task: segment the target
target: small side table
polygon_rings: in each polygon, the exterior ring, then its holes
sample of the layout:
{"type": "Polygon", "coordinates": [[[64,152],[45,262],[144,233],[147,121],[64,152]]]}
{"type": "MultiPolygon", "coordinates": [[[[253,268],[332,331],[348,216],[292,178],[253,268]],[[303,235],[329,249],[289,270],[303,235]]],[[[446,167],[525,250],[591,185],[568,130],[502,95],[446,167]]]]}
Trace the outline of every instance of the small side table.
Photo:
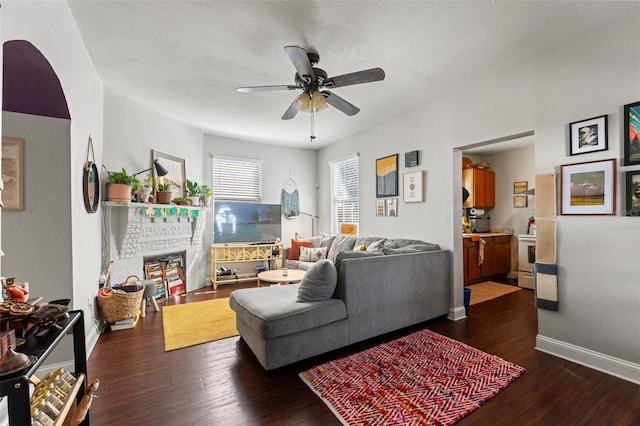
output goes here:
{"type": "Polygon", "coordinates": [[[295,283],[300,282],[305,275],[306,271],[302,270],[288,270],[288,275],[283,275],[283,270],[279,269],[274,270],[270,270],[261,272],[257,275],[258,282],[258,286],[262,286],[262,281],[269,283],[278,284],[284,284],[295,283]]]}

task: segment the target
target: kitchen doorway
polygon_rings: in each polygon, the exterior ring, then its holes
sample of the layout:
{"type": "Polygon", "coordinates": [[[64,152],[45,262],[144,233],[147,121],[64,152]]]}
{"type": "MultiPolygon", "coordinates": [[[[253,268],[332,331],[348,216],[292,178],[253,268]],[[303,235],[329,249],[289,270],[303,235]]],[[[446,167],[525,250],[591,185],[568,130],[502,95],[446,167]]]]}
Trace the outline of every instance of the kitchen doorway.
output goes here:
{"type": "MultiPolygon", "coordinates": [[[[493,277],[491,268],[484,268],[489,280],[518,286],[518,235],[527,234],[530,219],[535,215],[535,152],[534,133],[532,131],[498,139],[467,145],[454,150],[454,183],[459,178],[462,185],[463,165],[478,165],[485,170],[491,171],[495,177],[494,186],[494,204],[491,208],[475,209],[474,213],[484,220],[476,222],[483,224],[483,229],[488,228],[488,234],[495,232],[501,236],[501,240],[510,239],[506,269],[508,273],[493,277]]],[[[454,229],[455,239],[454,250],[456,259],[454,263],[454,281],[456,300],[459,290],[461,294],[465,284],[465,265],[463,241],[464,221],[456,219],[461,221],[461,229],[454,229]]],[[[462,198],[454,204],[454,211],[462,216],[469,213],[469,207],[464,209],[462,198]]],[[[500,270],[505,271],[504,261],[505,251],[501,246],[500,258],[502,263],[500,270]]]]}

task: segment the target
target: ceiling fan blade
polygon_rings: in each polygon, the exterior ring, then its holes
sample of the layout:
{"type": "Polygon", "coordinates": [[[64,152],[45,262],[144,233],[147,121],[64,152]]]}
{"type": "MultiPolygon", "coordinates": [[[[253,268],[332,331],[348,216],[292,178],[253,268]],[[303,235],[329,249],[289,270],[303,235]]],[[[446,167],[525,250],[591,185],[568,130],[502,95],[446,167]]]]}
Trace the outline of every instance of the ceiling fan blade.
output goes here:
{"type": "Polygon", "coordinates": [[[291,90],[298,89],[298,86],[292,85],[272,85],[268,86],[263,86],[243,87],[239,87],[235,89],[239,92],[247,93],[256,92],[268,91],[287,90],[291,90]]]}
{"type": "Polygon", "coordinates": [[[326,91],[321,92],[325,95],[327,103],[332,106],[349,116],[352,116],[358,113],[360,109],[337,95],[325,90],[326,91]]]}
{"type": "Polygon", "coordinates": [[[303,79],[305,79],[305,76],[308,77],[308,82],[315,81],[315,74],[313,68],[309,59],[307,53],[303,48],[296,46],[285,46],[285,50],[291,61],[296,69],[299,76],[303,79]]]}
{"type": "Polygon", "coordinates": [[[358,84],[383,80],[385,77],[385,73],[380,67],[332,77],[325,80],[323,86],[328,87],[341,87],[358,84]]]}
{"type": "Polygon", "coordinates": [[[289,107],[284,113],[281,119],[286,120],[287,120],[291,119],[295,117],[299,110],[299,109],[296,103],[297,99],[297,97],[296,97],[289,107]]]}

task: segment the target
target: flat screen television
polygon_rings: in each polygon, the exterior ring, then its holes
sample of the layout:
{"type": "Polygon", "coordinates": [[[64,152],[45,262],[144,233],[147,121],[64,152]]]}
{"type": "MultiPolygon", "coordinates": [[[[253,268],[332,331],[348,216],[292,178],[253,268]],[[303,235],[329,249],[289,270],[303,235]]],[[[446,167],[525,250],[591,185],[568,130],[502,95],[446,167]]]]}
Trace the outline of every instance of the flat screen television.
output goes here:
{"type": "Polygon", "coordinates": [[[247,243],[274,242],[277,238],[281,238],[281,204],[267,204],[243,202],[214,201],[214,243],[227,243],[240,242],[247,243]]]}

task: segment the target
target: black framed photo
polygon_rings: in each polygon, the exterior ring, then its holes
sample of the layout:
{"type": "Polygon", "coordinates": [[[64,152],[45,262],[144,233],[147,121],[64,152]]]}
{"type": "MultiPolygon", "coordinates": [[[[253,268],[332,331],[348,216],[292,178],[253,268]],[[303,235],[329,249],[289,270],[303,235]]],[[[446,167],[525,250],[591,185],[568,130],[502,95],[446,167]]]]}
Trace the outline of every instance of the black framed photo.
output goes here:
{"type": "Polygon", "coordinates": [[[625,216],[640,216],[640,170],[632,171],[626,172],[626,197],[625,216]]]}
{"type": "Polygon", "coordinates": [[[398,153],[387,157],[380,158],[376,160],[376,198],[398,196],[398,153]]]}
{"type": "Polygon", "coordinates": [[[624,111],[623,115],[624,125],[624,135],[623,139],[624,149],[624,165],[631,165],[640,164],[640,101],[630,104],[624,105],[624,111]]]}
{"type": "Polygon", "coordinates": [[[577,122],[570,123],[570,156],[607,150],[608,144],[607,115],[595,117],[577,122]]]}

